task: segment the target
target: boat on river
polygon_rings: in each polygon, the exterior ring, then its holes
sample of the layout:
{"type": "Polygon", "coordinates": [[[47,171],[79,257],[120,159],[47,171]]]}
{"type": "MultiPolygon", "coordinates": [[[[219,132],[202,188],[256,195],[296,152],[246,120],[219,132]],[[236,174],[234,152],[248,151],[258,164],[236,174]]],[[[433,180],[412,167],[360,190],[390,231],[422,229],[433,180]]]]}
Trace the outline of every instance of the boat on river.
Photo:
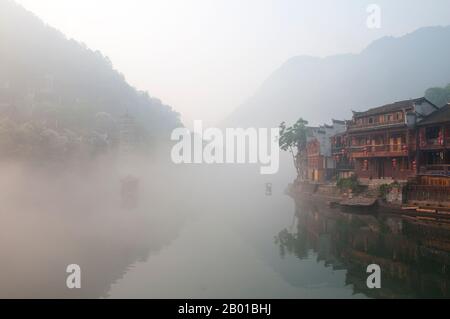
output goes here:
{"type": "Polygon", "coordinates": [[[342,200],[341,201],[337,203],[337,206],[347,210],[351,210],[352,212],[356,212],[362,214],[366,214],[373,213],[377,207],[378,205],[378,200],[375,198],[357,197],[353,197],[355,198],[350,198],[342,200]]]}

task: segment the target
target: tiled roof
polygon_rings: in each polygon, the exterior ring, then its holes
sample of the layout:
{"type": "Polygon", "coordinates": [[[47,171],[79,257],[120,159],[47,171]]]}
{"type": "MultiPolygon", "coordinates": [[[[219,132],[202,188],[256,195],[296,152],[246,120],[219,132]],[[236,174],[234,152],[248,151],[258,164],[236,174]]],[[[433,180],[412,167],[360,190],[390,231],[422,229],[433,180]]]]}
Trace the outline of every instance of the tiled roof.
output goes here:
{"type": "Polygon", "coordinates": [[[346,121],[344,120],[340,120],[332,119],[332,122],[333,124],[346,125],[346,121]]]}
{"type": "Polygon", "coordinates": [[[424,102],[432,103],[427,100],[427,99],[423,97],[421,98],[413,99],[401,101],[373,108],[363,112],[357,112],[353,111],[355,117],[358,117],[367,116],[385,113],[398,111],[402,110],[406,108],[409,108],[414,106],[414,104],[420,104],[424,102]]]}
{"type": "Polygon", "coordinates": [[[422,126],[423,125],[437,124],[439,123],[450,122],[450,103],[448,104],[437,111],[424,118],[418,125],[422,126]]]}

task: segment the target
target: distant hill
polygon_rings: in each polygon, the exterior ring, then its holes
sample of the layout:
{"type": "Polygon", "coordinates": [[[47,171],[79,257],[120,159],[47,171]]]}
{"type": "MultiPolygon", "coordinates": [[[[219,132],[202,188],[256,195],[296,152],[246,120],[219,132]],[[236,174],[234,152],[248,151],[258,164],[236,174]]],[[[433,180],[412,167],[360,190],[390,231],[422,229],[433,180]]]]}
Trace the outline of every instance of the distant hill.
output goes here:
{"type": "MultiPolygon", "coordinates": [[[[23,125],[29,123],[28,127],[40,126],[40,133],[45,128],[54,130],[51,134],[65,134],[64,131],[70,130],[72,135],[91,134],[93,130],[99,130],[98,120],[106,119],[117,124],[121,116],[127,113],[136,119],[139,133],[143,139],[151,140],[160,139],[169,139],[172,129],[181,125],[178,114],[169,107],[147,93],[138,91],[127,83],[123,75],[114,69],[110,60],[97,51],[92,51],[84,45],[68,39],[58,31],[46,25],[37,17],[12,1],[0,0],[0,118],[8,117],[8,123],[0,126],[0,134],[14,125],[23,125]]],[[[0,142],[5,139],[4,135],[0,137],[0,142]]]]}
{"type": "Polygon", "coordinates": [[[234,111],[225,122],[226,125],[250,126],[255,125],[268,126],[277,125],[282,121],[293,122],[301,116],[314,124],[329,122],[330,118],[341,119],[351,118],[351,109],[358,111],[400,100],[423,96],[427,88],[444,86],[450,83],[450,27],[427,27],[398,38],[385,37],[374,42],[359,54],[347,54],[320,58],[303,56],[293,57],[285,63],[266,80],[255,94],[234,111]]]}

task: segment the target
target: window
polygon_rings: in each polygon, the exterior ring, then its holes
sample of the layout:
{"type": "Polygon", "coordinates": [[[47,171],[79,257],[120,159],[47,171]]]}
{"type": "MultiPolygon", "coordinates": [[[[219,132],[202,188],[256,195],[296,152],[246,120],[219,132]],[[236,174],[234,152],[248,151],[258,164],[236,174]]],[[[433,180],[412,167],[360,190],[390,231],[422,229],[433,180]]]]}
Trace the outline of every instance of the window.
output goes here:
{"type": "Polygon", "coordinates": [[[439,127],[430,127],[426,129],[426,138],[429,139],[437,139],[439,136],[439,127]]]}
{"type": "Polygon", "coordinates": [[[429,144],[435,145],[439,145],[440,143],[441,132],[440,127],[428,127],[430,128],[426,128],[426,142],[429,144]]]}
{"type": "Polygon", "coordinates": [[[403,114],[402,112],[399,112],[395,113],[395,120],[398,121],[402,119],[403,118],[403,114]]]}
{"type": "Polygon", "coordinates": [[[425,156],[427,165],[439,165],[444,163],[443,159],[444,157],[444,153],[442,152],[427,152],[425,156]]]}

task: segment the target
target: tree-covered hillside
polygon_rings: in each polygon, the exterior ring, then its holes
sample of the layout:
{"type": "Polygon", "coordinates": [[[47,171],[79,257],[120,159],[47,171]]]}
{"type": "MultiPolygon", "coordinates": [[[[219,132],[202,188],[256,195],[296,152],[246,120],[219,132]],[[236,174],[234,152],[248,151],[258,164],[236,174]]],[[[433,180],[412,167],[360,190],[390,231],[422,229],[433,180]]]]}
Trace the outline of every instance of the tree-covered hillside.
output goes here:
{"type": "Polygon", "coordinates": [[[12,1],[0,0],[0,145],[2,153],[21,154],[25,149],[48,147],[52,144],[58,145],[62,149],[66,149],[71,142],[79,144],[101,144],[114,145],[118,143],[121,117],[127,114],[135,119],[137,135],[142,144],[149,146],[169,139],[172,129],[181,125],[178,114],[169,107],[147,93],[138,91],[127,83],[123,75],[114,69],[110,60],[99,52],[91,50],[81,43],[68,39],[58,31],[46,25],[37,17],[12,1]]]}

